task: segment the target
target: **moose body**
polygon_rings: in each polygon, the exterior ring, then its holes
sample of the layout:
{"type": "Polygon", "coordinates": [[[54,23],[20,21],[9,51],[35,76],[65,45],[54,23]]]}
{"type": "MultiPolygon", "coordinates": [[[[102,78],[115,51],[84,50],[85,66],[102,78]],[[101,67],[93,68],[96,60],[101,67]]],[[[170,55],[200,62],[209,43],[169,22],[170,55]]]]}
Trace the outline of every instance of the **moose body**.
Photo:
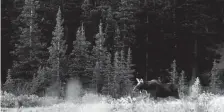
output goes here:
{"type": "Polygon", "coordinates": [[[165,98],[171,96],[179,99],[179,95],[177,86],[173,84],[169,83],[161,83],[160,81],[156,80],[147,81],[143,82],[142,78],[141,80],[137,79],[138,83],[134,88],[133,90],[135,91],[140,90],[138,91],[142,91],[144,90],[148,92],[146,93],[150,93],[150,95],[156,99],[157,99],[157,97],[165,98]]]}

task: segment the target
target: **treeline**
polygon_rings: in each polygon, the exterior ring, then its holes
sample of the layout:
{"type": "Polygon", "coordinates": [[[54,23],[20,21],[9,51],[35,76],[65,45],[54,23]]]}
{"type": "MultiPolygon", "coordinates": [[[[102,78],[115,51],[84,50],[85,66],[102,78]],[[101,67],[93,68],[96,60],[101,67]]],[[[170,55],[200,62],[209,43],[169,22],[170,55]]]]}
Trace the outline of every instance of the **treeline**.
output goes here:
{"type": "MultiPolygon", "coordinates": [[[[128,59],[128,51],[132,51],[132,61],[136,66],[130,67],[132,71],[135,69],[134,75],[149,80],[153,78],[170,76],[170,74],[164,73],[165,69],[170,68],[170,63],[175,59],[178,66],[176,70],[179,74],[183,69],[188,79],[190,79],[191,75],[198,76],[205,85],[209,82],[203,80],[205,76],[198,75],[211,70],[214,59],[219,59],[221,54],[217,53],[218,45],[223,42],[223,27],[224,29],[223,2],[219,0],[153,0],[47,0],[2,0],[2,6],[4,11],[2,11],[2,39],[3,51],[2,55],[4,63],[2,77],[8,69],[8,76],[19,82],[25,82],[21,80],[31,80],[38,79],[38,74],[54,74],[54,78],[46,78],[48,83],[44,83],[45,86],[49,86],[50,82],[55,82],[55,80],[62,80],[61,85],[70,77],[75,74],[83,81],[83,84],[88,85],[88,83],[96,81],[91,79],[99,72],[101,74],[106,74],[107,69],[102,73],[98,71],[103,70],[100,66],[106,67],[111,66],[115,69],[116,55],[119,61],[128,59]],[[61,11],[61,20],[55,20],[57,14],[59,6],[61,11]],[[111,62],[111,65],[103,66],[108,62],[111,62]],[[105,39],[98,39],[103,36],[105,39]],[[85,37],[80,39],[81,35],[85,37]],[[109,61],[107,57],[111,57],[109,61]],[[12,51],[9,56],[9,51],[12,51]],[[86,42],[79,42],[84,40],[86,42]],[[78,48],[82,45],[84,47],[78,48]]],[[[103,90],[102,83],[95,85],[99,91],[103,90]]],[[[127,71],[128,66],[127,62],[118,62],[124,64],[126,69],[121,69],[127,71]]]]}
{"type": "MultiPolygon", "coordinates": [[[[56,23],[53,33],[52,31],[53,38],[52,38],[50,46],[47,46],[45,38],[42,34],[36,21],[37,17],[34,7],[38,5],[37,2],[31,0],[27,0],[23,8],[22,13],[18,17],[16,22],[21,22],[20,27],[18,33],[18,38],[14,40],[15,48],[11,53],[16,57],[13,63],[12,68],[8,70],[7,79],[5,84],[3,90],[17,94],[41,94],[41,93],[59,96],[65,95],[65,89],[68,79],[76,79],[81,81],[84,89],[90,89],[96,92],[117,97],[130,94],[131,89],[133,85],[131,78],[133,78],[133,70],[131,49],[129,47],[127,54],[125,54],[123,48],[117,51],[113,54],[110,53],[105,46],[105,37],[106,35],[102,29],[102,23],[100,23],[99,28],[99,32],[95,36],[95,45],[91,49],[90,42],[86,41],[85,30],[83,24],[78,28],[76,35],[76,39],[73,43],[73,49],[71,53],[67,55],[66,53],[67,49],[67,45],[64,36],[64,31],[63,22],[64,20],[61,15],[61,11],[59,6],[58,12],[56,18],[56,23]],[[114,57],[113,59],[112,54],[114,57]]],[[[120,48],[117,45],[116,48],[120,48]]]]}
{"type": "MultiPolygon", "coordinates": [[[[52,34],[51,34],[54,28],[56,15],[59,5],[62,11],[62,15],[64,19],[64,34],[66,42],[68,46],[66,53],[71,53],[76,34],[77,29],[82,22],[86,31],[86,38],[91,44],[92,47],[95,42],[94,37],[98,31],[98,27],[100,20],[103,24],[103,30],[106,35],[105,45],[113,55],[115,51],[114,45],[116,44],[125,47],[125,53],[129,47],[133,52],[133,61],[139,74],[146,79],[156,78],[159,74],[160,76],[164,70],[168,68],[172,60],[176,59],[179,66],[186,71],[188,77],[209,71],[212,67],[212,63],[214,59],[219,59],[220,55],[215,51],[219,48],[216,46],[222,42],[224,24],[223,23],[223,10],[224,2],[221,0],[167,0],[102,0],[38,0],[39,4],[38,8],[36,8],[36,13],[38,13],[37,21],[42,32],[45,37],[48,46],[50,45],[52,34]],[[117,36],[118,33],[120,36],[123,44],[114,43],[113,38],[117,36]]],[[[22,10],[24,0],[3,0],[2,3],[3,10],[2,15],[3,26],[2,28],[3,46],[8,46],[3,48],[3,59],[5,64],[2,75],[4,80],[7,69],[11,68],[14,58],[7,53],[14,48],[12,43],[11,47],[9,44],[15,34],[20,23],[16,22],[10,22],[15,20],[22,10]]]]}

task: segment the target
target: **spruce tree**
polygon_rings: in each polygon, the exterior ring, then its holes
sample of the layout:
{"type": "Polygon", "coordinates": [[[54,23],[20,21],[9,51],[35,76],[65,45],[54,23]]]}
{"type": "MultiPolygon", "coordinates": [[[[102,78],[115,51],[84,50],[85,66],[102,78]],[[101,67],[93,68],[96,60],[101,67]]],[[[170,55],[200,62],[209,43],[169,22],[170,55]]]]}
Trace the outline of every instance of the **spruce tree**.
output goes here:
{"type": "Polygon", "coordinates": [[[201,94],[201,88],[202,90],[199,78],[197,77],[193,85],[190,87],[189,92],[189,96],[195,99],[201,94]]]}
{"type": "Polygon", "coordinates": [[[70,55],[69,56],[69,60],[68,65],[69,63],[68,73],[69,77],[73,78],[77,78],[81,80],[83,84],[84,87],[88,87],[90,82],[91,75],[90,70],[92,70],[93,65],[91,60],[91,56],[89,54],[89,48],[90,42],[86,41],[85,33],[83,23],[78,29],[76,35],[76,39],[73,43],[73,49],[70,55]]]}
{"type": "Polygon", "coordinates": [[[133,66],[135,65],[132,63],[132,53],[131,48],[128,49],[127,60],[127,65],[126,65],[128,70],[130,70],[129,72],[133,72],[135,71],[131,70],[133,66]]]}
{"type": "Polygon", "coordinates": [[[81,4],[82,11],[83,9],[83,14],[82,14],[85,19],[88,19],[90,17],[88,16],[92,14],[90,13],[94,10],[95,6],[94,8],[94,3],[91,2],[91,0],[84,0],[82,6],[81,4]]]}
{"type": "Polygon", "coordinates": [[[136,12],[137,10],[138,12],[139,6],[139,2],[141,1],[135,0],[121,0],[120,3],[116,17],[118,19],[118,23],[121,30],[121,37],[122,37],[126,47],[126,45],[130,46],[129,45],[134,43],[135,41],[135,35],[134,33],[136,20],[137,20],[135,16],[136,12]]]}
{"type": "Polygon", "coordinates": [[[127,84],[126,80],[128,80],[128,77],[126,77],[127,73],[126,75],[126,66],[125,68],[126,63],[124,55],[124,51],[122,50],[121,49],[119,59],[118,64],[119,62],[118,66],[119,64],[119,77],[120,83],[119,81],[120,87],[120,94],[121,96],[125,95],[127,91],[126,84],[127,84]]]}
{"type": "Polygon", "coordinates": [[[220,84],[221,84],[218,72],[219,72],[217,67],[217,63],[215,59],[213,62],[213,67],[211,71],[211,77],[210,88],[210,92],[215,93],[217,93],[219,89],[220,84]]]}
{"type": "Polygon", "coordinates": [[[8,69],[6,80],[6,81],[3,85],[3,91],[12,92],[13,93],[14,86],[15,86],[11,75],[12,75],[11,69],[8,69]]]}
{"type": "Polygon", "coordinates": [[[48,49],[50,54],[48,61],[48,63],[51,69],[52,75],[51,80],[52,78],[52,84],[55,83],[56,83],[57,86],[55,87],[59,87],[61,90],[61,78],[62,78],[64,74],[63,70],[65,66],[66,57],[65,53],[66,53],[67,46],[64,39],[64,29],[62,25],[63,25],[63,20],[61,16],[61,13],[60,6],[57,13],[56,22],[55,30],[52,32],[53,36],[51,43],[51,45],[48,49]]]}
{"type": "Polygon", "coordinates": [[[186,93],[188,89],[187,90],[186,79],[185,73],[182,69],[181,75],[180,73],[181,77],[180,75],[178,83],[179,89],[179,93],[181,97],[186,94],[186,93]]]}
{"type": "Polygon", "coordinates": [[[124,42],[122,38],[121,37],[121,33],[118,25],[116,25],[116,27],[114,39],[114,51],[121,51],[124,47],[124,42]]]}
{"type": "Polygon", "coordinates": [[[126,70],[125,68],[126,72],[125,71],[126,75],[125,74],[126,81],[126,87],[127,87],[126,91],[127,93],[131,93],[131,90],[133,89],[131,89],[133,85],[133,82],[130,80],[134,77],[134,73],[135,71],[133,67],[134,67],[134,64],[132,62],[132,52],[130,47],[128,50],[128,52],[125,66],[126,70]]]}
{"type": "Polygon", "coordinates": [[[99,26],[99,33],[96,34],[95,39],[96,37],[95,44],[96,44],[93,48],[92,53],[94,58],[94,62],[99,64],[97,69],[99,69],[99,73],[97,74],[98,79],[93,79],[96,80],[97,80],[97,85],[99,85],[97,90],[99,91],[97,92],[102,92],[102,89],[106,72],[107,71],[105,67],[106,67],[106,62],[108,53],[106,47],[104,46],[105,44],[105,33],[103,32],[102,23],[100,23],[99,26]]]}
{"type": "Polygon", "coordinates": [[[91,80],[92,84],[92,88],[96,90],[94,91],[97,92],[99,91],[98,88],[99,77],[101,76],[99,76],[100,72],[100,67],[99,62],[96,62],[95,66],[93,70],[92,82],[91,80]]]}
{"type": "Polygon", "coordinates": [[[36,10],[38,7],[38,3],[33,0],[26,0],[21,13],[17,18],[18,23],[20,24],[19,31],[17,31],[17,37],[18,39],[11,41],[15,44],[14,49],[11,53],[16,58],[13,62],[12,71],[12,77],[15,78],[31,80],[33,76],[37,71],[40,66],[42,66],[46,65],[47,56],[46,43],[43,41],[45,37],[42,35],[37,23],[37,17],[36,10]]]}
{"type": "Polygon", "coordinates": [[[113,76],[112,87],[114,91],[113,90],[112,97],[118,98],[120,95],[120,69],[119,56],[118,52],[115,52],[114,56],[113,67],[113,76]]]}
{"type": "Polygon", "coordinates": [[[114,44],[114,40],[113,42],[115,33],[116,25],[116,21],[113,16],[114,15],[112,11],[112,9],[110,6],[107,10],[106,20],[105,24],[106,24],[105,30],[106,38],[106,44],[109,51],[112,51],[114,46],[113,46],[114,44]]]}
{"type": "Polygon", "coordinates": [[[131,60],[132,62],[131,55],[131,51],[129,47],[127,58],[125,58],[125,55],[123,50],[121,51],[120,56],[120,81],[121,81],[120,84],[121,84],[120,87],[122,87],[121,90],[121,94],[122,96],[127,95],[132,92],[130,91],[133,89],[131,89],[133,86],[133,81],[132,83],[131,78],[133,78],[133,74],[134,70],[132,68],[133,66],[131,60]]]}
{"type": "Polygon", "coordinates": [[[104,68],[105,73],[104,80],[104,84],[102,89],[102,93],[106,95],[111,95],[112,96],[114,91],[113,86],[113,67],[111,61],[111,54],[108,53],[107,56],[107,58],[105,62],[105,70],[104,68]]]}
{"type": "Polygon", "coordinates": [[[40,96],[44,96],[45,89],[48,87],[51,82],[52,74],[52,69],[48,67],[39,67],[38,71],[37,72],[35,76],[34,74],[32,81],[29,83],[33,86],[30,89],[31,94],[36,94],[40,96]]]}
{"type": "Polygon", "coordinates": [[[176,84],[178,76],[177,68],[176,61],[175,59],[171,65],[171,69],[170,76],[171,74],[170,79],[170,80],[172,84],[176,84]]]}

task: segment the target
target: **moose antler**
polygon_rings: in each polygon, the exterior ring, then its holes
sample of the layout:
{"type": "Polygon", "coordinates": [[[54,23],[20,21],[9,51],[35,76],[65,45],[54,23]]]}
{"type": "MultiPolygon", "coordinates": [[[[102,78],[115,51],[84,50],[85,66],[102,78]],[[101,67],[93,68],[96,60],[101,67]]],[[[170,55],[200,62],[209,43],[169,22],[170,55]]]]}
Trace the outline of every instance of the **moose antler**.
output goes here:
{"type": "Polygon", "coordinates": [[[137,82],[139,83],[143,83],[143,79],[142,78],[140,79],[136,78],[137,82]]]}

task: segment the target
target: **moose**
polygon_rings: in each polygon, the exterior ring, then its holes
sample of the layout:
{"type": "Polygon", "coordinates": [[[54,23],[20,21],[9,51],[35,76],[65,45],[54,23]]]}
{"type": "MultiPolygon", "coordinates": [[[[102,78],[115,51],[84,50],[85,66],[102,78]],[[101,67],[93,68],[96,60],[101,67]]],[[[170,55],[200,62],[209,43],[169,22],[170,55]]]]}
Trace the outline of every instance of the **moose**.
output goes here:
{"type": "Polygon", "coordinates": [[[141,91],[145,90],[148,94],[149,92],[151,96],[155,99],[157,99],[157,97],[164,98],[171,96],[172,97],[179,99],[179,95],[177,86],[173,84],[169,83],[163,83],[158,80],[154,79],[149,81],[143,81],[143,79],[140,79],[136,78],[137,82],[138,82],[136,86],[134,87],[133,91],[141,91]]]}

